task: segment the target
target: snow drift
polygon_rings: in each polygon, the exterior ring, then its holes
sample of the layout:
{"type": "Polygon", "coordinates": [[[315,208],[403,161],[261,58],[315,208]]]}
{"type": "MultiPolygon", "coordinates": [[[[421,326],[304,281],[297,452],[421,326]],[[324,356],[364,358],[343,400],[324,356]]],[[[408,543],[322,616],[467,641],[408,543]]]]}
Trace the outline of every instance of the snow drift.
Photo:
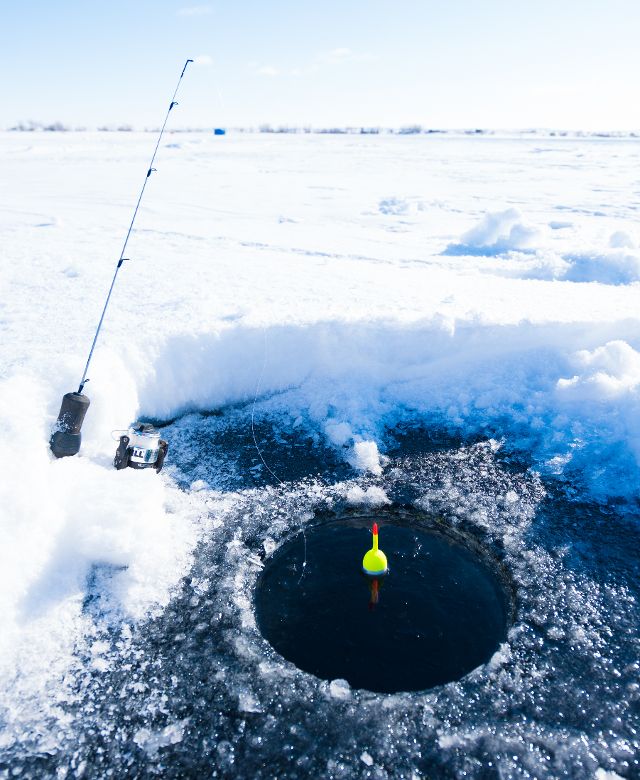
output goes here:
{"type": "Polygon", "coordinates": [[[538,230],[534,227],[525,223],[519,210],[511,208],[504,211],[487,213],[477,225],[462,235],[459,243],[450,244],[446,250],[446,254],[457,255],[494,255],[514,250],[524,251],[533,246],[538,236],[538,230]]]}
{"type": "Polygon", "coordinates": [[[635,420],[638,411],[640,367],[635,321],[596,327],[590,324],[492,326],[436,319],[405,324],[369,321],[361,323],[328,322],[304,326],[277,326],[263,329],[232,327],[219,333],[170,338],[154,358],[155,366],[140,391],[145,415],[166,419],[186,411],[211,409],[234,403],[251,401],[256,391],[256,373],[260,371],[259,394],[281,396],[272,400],[272,406],[306,418],[339,448],[350,447],[347,457],[357,466],[375,472],[381,467],[377,449],[384,440],[384,429],[414,414],[466,434],[483,432],[502,433],[532,454],[535,467],[544,469],[562,460],[564,470],[577,479],[580,473],[597,494],[637,495],[640,460],[640,441],[635,420]],[[623,469],[632,469],[627,480],[618,478],[623,469]],[[606,459],[600,449],[605,441],[608,447],[606,459]],[[613,338],[623,332],[629,341],[613,338]]]}

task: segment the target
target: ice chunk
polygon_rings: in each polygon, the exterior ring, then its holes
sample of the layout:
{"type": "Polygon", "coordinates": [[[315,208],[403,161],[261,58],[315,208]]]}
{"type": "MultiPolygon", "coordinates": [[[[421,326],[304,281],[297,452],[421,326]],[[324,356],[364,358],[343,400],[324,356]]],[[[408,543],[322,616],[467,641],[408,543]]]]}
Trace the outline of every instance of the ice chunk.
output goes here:
{"type": "Polygon", "coordinates": [[[373,765],[374,761],[371,755],[366,751],[365,751],[361,754],[360,758],[363,763],[367,766],[370,767],[373,765]]]}
{"type": "Polygon", "coordinates": [[[243,691],[238,695],[239,707],[239,711],[250,713],[257,713],[262,712],[262,708],[259,702],[255,696],[249,692],[243,691]]]}
{"type": "Polygon", "coordinates": [[[382,488],[376,486],[372,486],[364,490],[359,486],[354,486],[347,491],[347,502],[353,505],[363,505],[371,507],[381,506],[392,503],[382,488]]]}
{"type": "Polygon", "coordinates": [[[507,663],[511,658],[511,651],[508,643],[505,642],[501,644],[498,650],[494,653],[489,662],[489,666],[493,669],[497,669],[507,663]]]}
{"type": "Polygon", "coordinates": [[[518,501],[518,494],[513,490],[509,490],[505,495],[505,503],[509,505],[514,503],[518,501]]]}
{"type": "Polygon", "coordinates": [[[343,679],[336,679],[331,681],[329,687],[329,693],[334,698],[343,700],[351,697],[351,689],[347,681],[343,679]]]}
{"type": "Polygon", "coordinates": [[[382,474],[382,467],[380,455],[377,445],[374,441],[359,441],[354,444],[351,460],[353,466],[358,469],[364,471],[368,471],[376,475],[382,474]]]}
{"type": "Polygon", "coordinates": [[[216,747],[216,751],[221,765],[226,768],[230,767],[235,762],[235,748],[233,744],[226,740],[221,740],[216,747]]]}
{"type": "Polygon", "coordinates": [[[135,733],[133,738],[135,743],[149,755],[153,756],[162,748],[182,741],[185,727],[188,722],[188,718],[170,724],[160,730],[156,731],[145,728],[140,729],[135,733]]]}

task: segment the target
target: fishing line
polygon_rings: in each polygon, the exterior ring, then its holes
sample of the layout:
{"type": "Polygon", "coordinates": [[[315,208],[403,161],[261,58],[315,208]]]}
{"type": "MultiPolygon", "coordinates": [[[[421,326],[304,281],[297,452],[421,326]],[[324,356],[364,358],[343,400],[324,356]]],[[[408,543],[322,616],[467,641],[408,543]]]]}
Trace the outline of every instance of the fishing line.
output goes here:
{"type": "MultiPolygon", "coordinates": [[[[267,333],[266,326],[263,326],[263,334],[264,338],[263,345],[263,362],[257,382],[251,410],[251,431],[254,445],[262,463],[266,469],[277,482],[283,487],[284,483],[274,472],[267,463],[258,444],[255,432],[255,409],[260,388],[267,362],[267,333]]],[[[304,526],[301,521],[299,526],[303,536],[304,548],[304,557],[302,567],[302,571],[297,583],[299,585],[305,575],[307,562],[307,540],[304,526]]]]}
{"type": "Polygon", "coordinates": [[[77,393],[82,394],[85,385],[88,381],[87,374],[96,344],[111,297],[119,271],[126,259],[124,256],[127,246],[146,187],[148,181],[152,173],[156,170],[153,166],[171,111],[178,104],[175,99],[186,70],[189,63],[194,61],[189,58],[185,63],[179,78],[172,97],[153,152],[146,174],[121,251],[101,315],[90,350],[77,393]]]}
{"type": "MultiPolygon", "coordinates": [[[[263,325],[263,359],[261,369],[257,381],[251,411],[251,432],[254,445],[261,462],[266,470],[281,487],[284,483],[267,463],[262,451],[259,447],[255,431],[255,410],[263,378],[267,363],[268,352],[267,345],[267,329],[263,325]]],[[[217,82],[213,79],[213,86],[215,90],[221,112],[221,119],[224,120],[218,124],[222,127],[226,126],[226,108],[220,91],[217,82]]],[[[304,551],[302,571],[297,583],[299,585],[305,575],[307,562],[307,540],[304,526],[301,522],[299,526],[303,536],[304,551]]]]}

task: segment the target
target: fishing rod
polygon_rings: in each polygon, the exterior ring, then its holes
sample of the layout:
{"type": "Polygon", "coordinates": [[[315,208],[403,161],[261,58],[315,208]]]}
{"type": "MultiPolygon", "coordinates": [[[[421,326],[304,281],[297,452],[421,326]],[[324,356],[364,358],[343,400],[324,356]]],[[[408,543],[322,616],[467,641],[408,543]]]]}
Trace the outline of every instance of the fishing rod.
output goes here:
{"type": "Polygon", "coordinates": [[[177,104],[176,97],[188,65],[194,59],[187,59],[178,80],[156,143],[133,214],[106,298],[80,382],[78,390],[64,395],[58,417],[50,441],[50,447],[54,455],[58,458],[75,455],[79,451],[81,442],[81,428],[90,403],[89,398],[83,394],[83,389],[88,381],[87,374],[120,268],[128,258],[124,256],[147,184],[152,173],[156,170],[153,166],[171,111],[177,104]]]}

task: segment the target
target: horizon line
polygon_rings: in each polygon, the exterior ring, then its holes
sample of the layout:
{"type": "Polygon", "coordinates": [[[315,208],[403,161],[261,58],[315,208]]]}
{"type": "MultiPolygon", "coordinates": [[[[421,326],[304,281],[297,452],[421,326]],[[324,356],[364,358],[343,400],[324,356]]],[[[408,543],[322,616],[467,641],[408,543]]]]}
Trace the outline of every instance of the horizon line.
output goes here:
{"type": "MultiPolygon", "coordinates": [[[[640,127],[634,130],[614,128],[589,129],[546,126],[502,127],[480,127],[472,125],[465,127],[443,127],[424,125],[420,123],[396,125],[363,124],[329,125],[270,123],[261,123],[239,126],[219,125],[167,128],[166,133],[212,133],[216,130],[237,133],[276,134],[372,134],[423,135],[452,134],[475,135],[492,135],[502,133],[512,134],[609,137],[614,136],[640,137],[640,127]]],[[[159,126],[136,127],[127,123],[102,124],[93,126],[68,125],[59,121],[47,122],[28,120],[0,129],[1,132],[133,132],[148,133],[159,132],[159,126]]]]}

